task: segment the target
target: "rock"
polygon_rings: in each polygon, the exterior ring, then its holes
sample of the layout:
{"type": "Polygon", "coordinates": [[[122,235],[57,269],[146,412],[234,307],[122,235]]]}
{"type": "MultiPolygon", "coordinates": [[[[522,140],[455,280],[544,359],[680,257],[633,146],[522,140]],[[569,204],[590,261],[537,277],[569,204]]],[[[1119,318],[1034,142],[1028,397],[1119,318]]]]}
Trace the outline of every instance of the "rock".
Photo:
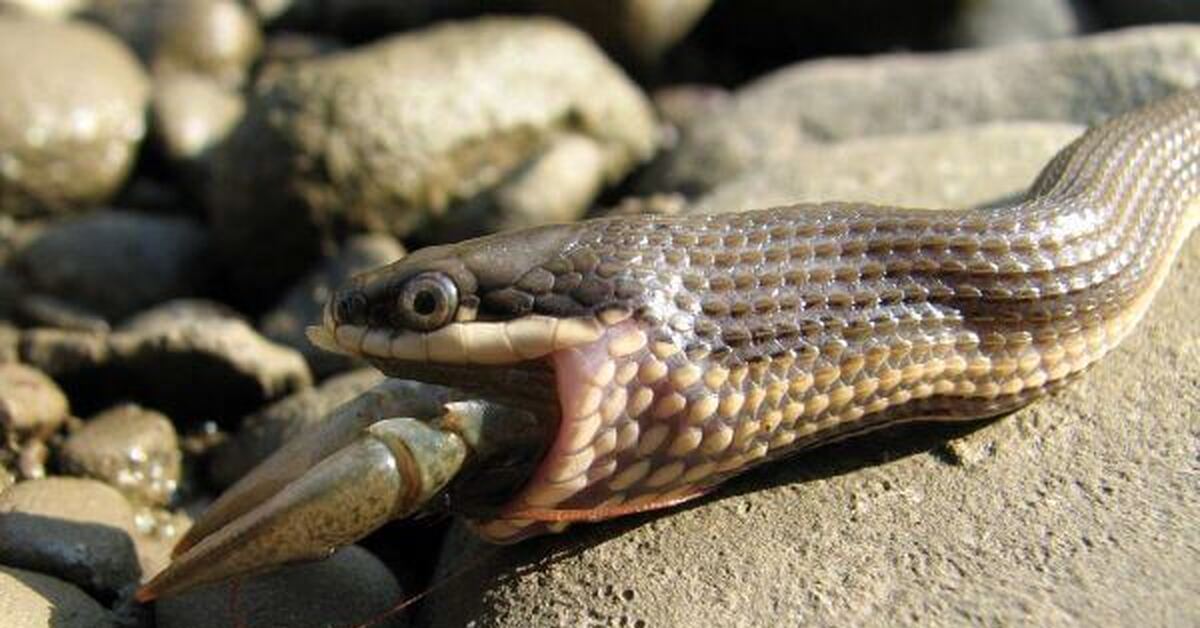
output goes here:
{"type": "Polygon", "coordinates": [[[226,86],[238,86],[245,80],[249,67],[256,59],[262,48],[262,36],[257,22],[249,10],[235,0],[175,0],[163,4],[157,17],[157,35],[152,64],[156,73],[194,73],[209,77],[226,86]]]}
{"type": "Polygon", "coordinates": [[[180,480],[182,456],[175,430],[169,419],[160,413],[131,404],[123,404],[93,417],[67,438],[60,453],[60,464],[64,473],[98,479],[120,490],[134,503],[165,505],[170,501],[180,480]]]}
{"type": "Polygon", "coordinates": [[[1200,498],[1189,470],[1195,467],[1195,409],[1200,406],[1200,321],[1193,313],[1200,296],[1200,238],[1194,233],[1144,322],[1119,348],[1061,393],[988,424],[925,424],[876,433],[768,465],[719,488],[714,496],[683,508],[595,525],[580,525],[561,536],[537,539],[496,550],[484,548],[459,525],[444,549],[440,573],[471,563],[433,603],[423,605],[422,626],[575,625],[770,625],[784,623],[856,626],[886,617],[903,624],[941,625],[962,623],[1043,625],[1071,623],[1079,616],[1099,625],[1189,625],[1200,610],[1194,579],[1200,498]],[[1121,591],[1121,596],[1097,595],[1098,591],[1121,591]]]}
{"type": "Polygon", "coordinates": [[[0,464],[0,493],[2,493],[16,482],[16,478],[12,472],[6,467],[0,464]]]}
{"type": "Polygon", "coordinates": [[[0,14],[7,13],[13,13],[49,19],[65,19],[78,13],[86,8],[90,0],[0,0],[0,14]]]}
{"type": "Polygon", "coordinates": [[[148,581],[169,565],[173,548],[192,525],[193,519],[190,513],[181,510],[175,512],[153,507],[140,507],[135,514],[135,523],[140,535],[135,539],[138,547],[143,573],[142,582],[148,581]]]}
{"type": "Polygon", "coordinates": [[[116,40],[101,30],[78,23],[0,16],[0,85],[6,85],[5,106],[0,111],[0,213],[29,216],[59,213],[105,201],[123,184],[145,130],[144,110],[148,93],[147,79],[136,59],[116,40]]]}
{"type": "Polygon", "coordinates": [[[198,302],[178,301],[166,303],[129,321],[110,334],[43,329],[25,331],[21,341],[21,359],[51,373],[80,403],[82,411],[94,411],[130,397],[179,419],[231,421],[270,401],[311,385],[311,376],[303,359],[296,351],[267,341],[242,320],[221,313],[219,308],[198,302]]]}
{"type": "Polygon", "coordinates": [[[800,63],[767,76],[737,91],[728,110],[696,120],[684,130],[681,145],[656,168],[648,187],[698,194],[741,172],[759,168],[803,144],[952,127],[1009,119],[1090,123],[1180,89],[1200,84],[1200,26],[1161,26],[1105,34],[1073,40],[930,55],[896,55],[800,63]]]}
{"type": "Polygon", "coordinates": [[[190,219],[146,215],[115,211],[98,211],[49,227],[22,250],[16,264],[27,280],[29,289],[53,295],[90,309],[112,320],[120,319],[151,305],[192,293],[203,283],[208,242],[206,232],[190,219]]]}
{"type": "Polygon", "coordinates": [[[368,390],[384,379],[381,373],[367,367],[329,379],[316,388],[302,391],[277,402],[243,419],[235,436],[216,448],[210,460],[209,475],[215,485],[226,488],[267,458],[286,442],[311,426],[328,420],[331,411],[368,390]]]}
{"type": "Polygon", "coordinates": [[[783,205],[807,201],[836,200],[930,208],[965,207],[1018,195],[1028,188],[1042,168],[1061,148],[1084,132],[1081,126],[1059,123],[997,123],[988,125],[910,135],[871,137],[831,144],[798,146],[785,158],[733,178],[698,199],[688,210],[697,213],[719,213],[783,205]]]}
{"type": "Polygon", "coordinates": [[[41,294],[35,294],[20,297],[17,302],[19,317],[26,326],[39,327],[51,327],[63,329],[101,332],[108,331],[111,327],[104,318],[87,309],[52,296],[41,294]]]}
{"type": "Polygon", "coordinates": [[[570,20],[585,29],[606,47],[621,56],[643,63],[653,63],[667,49],[684,37],[709,8],[713,0],[619,0],[615,2],[597,3],[586,0],[533,0],[527,3],[539,10],[570,20]]]}
{"type": "Polygon", "coordinates": [[[950,45],[958,47],[980,47],[1046,40],[1075,36],[1083,32],[1089,20],[1084,5],[1076,0],[972,0],[961,4],[961,8],[948,28],[948,38],[950,45]]]}
{"type": "Polygon", "coordinates": [[[46,439],[61,427],[69,415],[68,399],[54,381],[38,370],[27,365],[11,362],[0,364],[0,426],[5,434],[11,435],[22,441],[46,439]]]}
{"type": "Polygon", "coordinates": [[[241,581],[236,595],[237,607],[230,610],[230,600],[234,599],[229,584],[215,585],[160,600],[156,604],[157,628],[189,627],[202,625],[214,628],[240,626],[248,628],[282,626],[297,628],[360,625],[366,622],[381,628],[407,626],[408,622],[403,612],[382,616],[403,599],[403,593],[395,578],[384,564],[367,551],[356,546],[347,546],[323,561],[292,566],[241,581]]]}
{"type": "Polygon", "coordinates": [[[160,78],[155,82],[152,108],[156,133],[168,156],[179,162],[192,163],[205,158],[232,130],[243,114],[245,103],[239,94],[223,87],[215,81],[195,75],[182,74],[160,78]]]}
{"type": "Polygon", "coordinates": [[[0,320],[0,364],[16,362],[18,358],[19,352],[20,332],[17,328],[0,320]]]}
{"type": "Polygon", "coordinates": [[[133,539],[136,533],[132,508],[122,495],[114,489],[96,480],[55,477],[18,483],[0,494],[0,564],[36,571],[57,577],[79,586],[88,592],[110,598],[125,588],[137,583],[141,571],[133,539]]]}
{"type": "Polygon", "coordinates": [[[568,134],[553,140],[540,155],[502,184],[483,202],[466,202],[451,212],[435,218],[413,235],[419,240],[445,242],[457,241],[487,233],[557,222],[570,222],[582,218],[592,201],[604,186],[604,152],[599,144],[584,135],[568,134]]]}
{"type": "Polygon", "coordinates": [[[306,327],[320,323],[324,306],[334,291],[355,275],[400,259],[405,253],[403,246],[393,237],[383,234],[364,234],[348,239],[336,256],[328,259],[316,270],[304,278],[289,291],[278,305],[263,317],[260,326],[264,335],[274,341],[294,348],[304,356],[316,376],[320,378],[361,365],[361,361],[344,355],[331,353],[311,345],[305,334],[306,327]]]}
{"type": "Polygon", "coordinates": [[[387,232],[403,238],[423,223],[466,202],[486,203],[491,191],[541,157],[565,133],[579,134],[597,143],[602,153],[602,181],[613,182],[651,154],[656,142],[651,108],[636,87],[582,34],[553,20],[487,18],[396,36],[354,51],[290,65],[261,85],[249,102],[246,116],[216,161],[209,211],[227,263],[249,296],[259,298],[317,258],[321,243],[348,229],[387,232]]]}
{"type": "Polygon", "coordinates": [[[7,625],[15,627],[44,626],[54,628],[99,628],[116,626],[113,616],[94,600],[73,585],[53,577],[25,570],[0,566],[0,617],[4,617],[7,625]]]}
{"type": "Polygon", "coordinates": [[[338,40],[302,32],[285,32],[272,33],[265,43],[262,56],[264,65],[275,64],[288,64],[308,59],[312,59],[343,50],[344,46],[338,40]]]}

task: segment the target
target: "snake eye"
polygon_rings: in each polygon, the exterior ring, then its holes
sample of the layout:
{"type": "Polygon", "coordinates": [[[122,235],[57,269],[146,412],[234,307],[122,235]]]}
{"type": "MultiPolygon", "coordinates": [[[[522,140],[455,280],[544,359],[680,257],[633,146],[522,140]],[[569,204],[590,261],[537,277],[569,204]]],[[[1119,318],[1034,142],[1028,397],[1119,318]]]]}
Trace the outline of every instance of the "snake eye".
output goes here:
{"type": "Polygon", "coordinates": [[[399,313],[404,326],[412,330],[424,332],[432,331],[444,326],[453,319],[458,305],[458,294],[457,287],[451,279],[442,273],[426,272],[413,277],[404,284],[398,297],[399,313]]]}

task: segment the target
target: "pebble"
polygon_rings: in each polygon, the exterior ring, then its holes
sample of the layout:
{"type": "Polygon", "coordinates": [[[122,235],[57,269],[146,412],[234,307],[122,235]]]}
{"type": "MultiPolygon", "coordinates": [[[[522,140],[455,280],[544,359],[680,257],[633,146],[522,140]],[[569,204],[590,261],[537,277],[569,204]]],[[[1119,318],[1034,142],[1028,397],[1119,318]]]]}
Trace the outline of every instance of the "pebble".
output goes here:
{"type": "Polygon", "coordinates": [[[1081,34],[1090,20],[1085,4],[1072,0],[974,0],[963,4],[948,28],[948,43],[953,46],[964,47],[983,47],[1070,37],[1081,34]]]}
{"type": "Polygon", "coordinates": [[[20,331],[15,327],[0,319],[0,364],[18,361],[19,350],[20,331]]]}
{"type": "Polygon", "coordinates": [[[394,237],[384,234],[362,234],[348,239],[336,255],[323,261],[319,267],[310,273],[289,290],[280,302],[261,319],[260,328],[267,338],[295,349],[304,356],[318,379],[362,365],[362,361],[345,355],[332,353],[314,346],[304,333],[308,326],[321,324],[323,309],[333,292],[355,275],[398,260],[405,255],[405,249],[394,237]]]}
{"type": "Polygon", "coordinates": [[[60,453],[60,463],[64,473],[98,479],[122,491],[131,502],[154,505],[166,505],[171,499],[180,481],[182,455],[174,427],[166,415],[132,404],[122,404],[93,417],[67,438],[60,453]]]}
{"type": "Polygon", "coordinates": [[[884,55],[860,59],[828,59],[801,63],[780,69],[737,90],[729,106],[717,114],[699,118],[682,129],[681,143],[647,176],[651,190],[677,190],[695,196],[736,175],[783,159],[799,145],[963,126],[1001,120],[1030,120],[1088,124],[1178,90],[1200,84],[1200,26],[1173,25],[1130,29],[1075,39],[968,51],[920,55],[884,55]]]}
{"type": "Polygon", "coordinates": [[[249,101],[246,116],[215,160],[209,210],[224,261],[247,299],[269,297],[317,259],[323,245],[347,230],[385,232],[404,238],[433,216],[453,213],[464,203],[495,204],[491,191],[542,156],[543,149],[568,130],[589,138],[600,146],[603,182],[614,182],[652,154],[658,140],[652,110],[645,96],[585,35],[557,21],[533,18],[480,18],[397,35],[341,54],[291,64],[258,86],[249,101]]]}
{"type": "Polygon", "coordinates": [[[96,480],[62,477],[52,477],[18,483],[0,494],[0,564],[41,572],[70,582],[93,594],[109,599],[137,582],[142,572],[134,540],[136,534],[133,509],[125,498],[115,489],[96,480]]]}
{"type": "Polygon", "coordinates": [[[241,3],[234,0],[173,0],[164,4],[158,13],[156,28],[157,39],[151,64],[156,74],[199,74],[210,78],[223,86],[236,87],[245,81],[249,67],[257,58],[262,48],[262,35],[254,15],[241,3]]]}
{"type": "Polygon", "coordinates": [[[180,162],[189,163],[203,160],[232,130],[243,114],[245,103],[239,94],[206,77],[189,74],[179,74],[159,78],[155,81],[152,105],[155,133],[169,158],[180,162]]]}
{"type": "Polygon", "coordinates": [[[366,368],[333,377],[314,388],[302,391],[280,400],[245,418],[232,438],[214,450],[209,467],[210,478],[218,486],[227,487],[268,457],[286,442],[307,428],[327,420],[331,411],[361,394],[384,379],[377,370],[366,368]]]}
{"type": "Polygon", "coordinates": [[[145,131],[144,114],[149,89],[146,77],[136,58],[116,39],[98,28],[86,24],[0,15],[0,84],[5,86],[5,106],[0,109],[0,214],[31,216],[63,213],[105,201],[123,184],[145,131]]]}
{"type": "Polygon", "coordinates": [[[31,628],[44,626],[55,628],[104,628],[117,626],[115,618],[97,602],[75,586],[56,578],[31,571],[4,566],[0,566],[0,617],[4,618],[5,625],[14,628],[31,628]]]}
{"type": "Polygon", "coordinates": [[[89,309],[111,320],[119,320],[149,306],[196,292],[203,281],[206,270],[207,233],[191,219],[106,210],[89,213],[48,227],[21,250],[16,265],[26,279],[29,290],[45,293],[89,309]]]}
{"type": "Polygon", "coordinates": [[[685,36],[708,10],[713,0],[615,0],[600,4],[587,0],[533,0],[526,3],[536,9],[570,20],[585,29],[619,57],[643,64],[653,64],[668,49],[685,36]]]}
{"type": "Polygon", "coordinates": [[[126,399],[134,399],[180,420],[232,421],[268,402],[311,385],[312,377],[303,358],[298,352],[266,340],[242,319],[229,315],[225,309],[205,301],[171,301],[139,315],[109,334],[48,329],[28,330],[21,335],[21,360],[37,366],[57,379],[81,405],[81,411],[96,411],[126,399]]]}
{"type": "Polygon", "coordinates": [[[55,382],[44,373],[32,367],[18,363],[0,363],[0,425],[6,433],[15,435],[18,440],[41,440],[47,438],[61,427],[69,415],[69,403],[67,397],[55,382]]]}
{"type": "Polygon", "coordinates": [[[370,622],[371,626],[381,628],[409,626],[406,613],[385,614],[405,598],[394,576],[381,561],[364,549],[351,545],[341,549],[326,560],[286,567],[240,581],[235,596],[229,584],[219,584],[159,600],[156,604],[157,628],[189,628],[200,625],[218,628],[235,626],[249,628],[284,626],[292,628],[322,628],[330,626],[355,626],[370,622]]]}
{"type": "Polygon", "coordinates": [[[0,14],[8,12],[48,19],[66,19],[85,9],[94,0],[0,0],[0,14]]]}

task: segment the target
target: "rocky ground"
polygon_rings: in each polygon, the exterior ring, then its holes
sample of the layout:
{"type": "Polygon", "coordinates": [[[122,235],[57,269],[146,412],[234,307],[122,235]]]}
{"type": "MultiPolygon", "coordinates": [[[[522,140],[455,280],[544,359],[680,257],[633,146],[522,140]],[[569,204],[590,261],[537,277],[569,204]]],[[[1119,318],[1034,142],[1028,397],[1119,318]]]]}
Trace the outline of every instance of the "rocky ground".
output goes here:
{"type": "Polygon", "coordinates": [[[325,561],[143,605],[131,593],[168,562],[170,547],[215,495],[301,430],[381,380],[372,369],[310,347],[303,335],[334,286],[419,247],[505,229],[616,212],[725,212],[807,200],[858,200],[933,207],[982,205],[1019,195],[1050,157],[1094,121],[1200,82],[1200,24],[1198,5],[1178,0],[954,0],[821,2],[616,0],[600,10],[587,1],[174,0],[0,0],[0,617],[11,626],[347,626],[360,624],[429,626],[886,624],[1195,625],[1200,619],[1200,320],[1200,240],[1192,236],[1147,319],[1116,353],[1060,395],[993,422],[966,426],[910,426],[831,447],[753,472],[697,504],[498,549],[484,547],[450,522],[392,525],[325,561]],[[386,611],[432,583],[445,583],[403,613],[386,611]]]}

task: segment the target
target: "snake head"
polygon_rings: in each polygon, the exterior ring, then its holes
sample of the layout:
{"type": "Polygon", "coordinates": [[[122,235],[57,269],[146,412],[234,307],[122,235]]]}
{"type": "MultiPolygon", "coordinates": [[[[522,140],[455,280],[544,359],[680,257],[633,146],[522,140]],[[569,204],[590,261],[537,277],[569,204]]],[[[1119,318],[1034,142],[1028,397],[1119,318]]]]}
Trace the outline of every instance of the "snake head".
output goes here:
{"type": "Polygon", "coordinates": [[[556,351],[595,340],[603,330],[597,314],[614,309],[629,311],[642,286],[619,276],[615,264],[608,263],[587,246],[587,224],[555,225],[487,237],[452,245],[425,248],[388,266],[360,275],[333,296],[325,309],[322,326],[310,328],[308,337],[320,347],[363,358],[390,376],[454,385],[486,393],[497,393],[511,401],[512,382],[495,382],[484,367],[510,367],[491,371],[509,374],[556,351]]]}

